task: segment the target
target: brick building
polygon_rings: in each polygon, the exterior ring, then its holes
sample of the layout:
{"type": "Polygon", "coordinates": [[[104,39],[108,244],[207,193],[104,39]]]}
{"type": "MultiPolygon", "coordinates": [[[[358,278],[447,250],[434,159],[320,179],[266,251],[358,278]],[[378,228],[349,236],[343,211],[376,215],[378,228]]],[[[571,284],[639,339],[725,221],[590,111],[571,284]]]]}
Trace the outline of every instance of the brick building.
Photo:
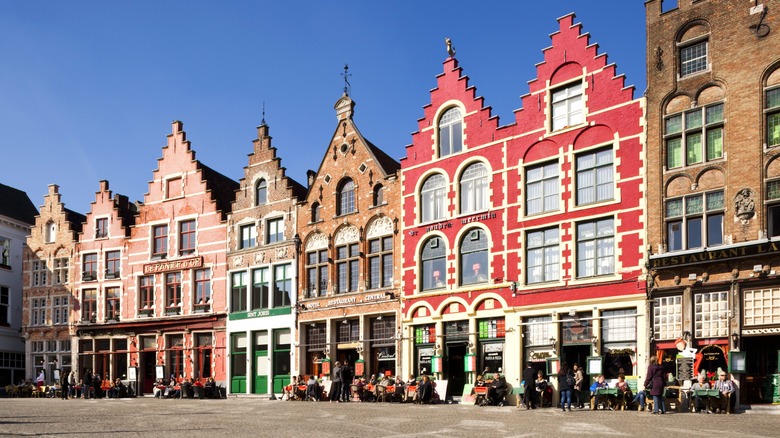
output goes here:
{"type": "Polygon", "coordinates": [[[403,277],[404,369],[416,373],[433,371],[436,377],[448,380],[448,396],[458,396],[482,369],[506,372],[508,384],[519,386],[523,363],[553,373],[562,359],[584,366],[587,358],[599,358],[591,372],[615,377],[621,367],[626,374],[637,373],[635,363],[646,347],[645,295],[641,281],[644,250],[643,213],[643,100],[633,100],[633,87],[625,87],[624,80],[573,20],[573,14],[559,18],[559,30],[551,35],[553,45],[543,50],[545,60],[537,65],[537,78],[529,82],[530,93],[522,97],[523,109],[517,111],[514,123],[501,127],[452,56],[448,57],[433,89],[403,163],[403,277]]]}
{"type": "Polygon", "coordinates": [[[399,329],[400,257],[400,187],[398,178],[399,164],[362,136],[353,119],[354,103],[346,92],[335,105],[338,122],[317,171],[308,173],[308,194],[298,208],[298,233],[301,243],[298,275],[301,280],[298,311],[298,368],[303,374],[329,375],[330,364],[338,360],[353,363],[357,374],[398,373],[397,334],[399,329]]]}
{"type": "Polygon", "coordinates": [[[741,388],[740,401],[751,403],[768,401],[764,386],[768,374],[777,373],[780,347],[780,252],[780,160],[780,62],[776,48],[780,41],[778,17],[767,10],[777,11],[780,6],[776,1],[740,2],[721,0],[695,1],[683,0],[662,5],[660,0],[646,1],[647,31],[648,232],[650,277],[649,286],[653,303],[652,346],[659,360],[681,381],[697,373],[731,369],[741,388]],[[677,346],[681,339],[694,349],[692,372],[677,371],[677,346]]]}
{"type": "Polygon", "coordinates": [[[126,292],[122,282],[128,266],[128,247],[131,229],[138,208],[123,195],[113,195],[106,180],[99,182],[99,188],[78,237],[77,249],[72,260],[74,275],[74,290],[77,294],[73,317],[77,338],[78,363],[77,372],[83,377],[88,369],[105,379],[126,378],[128,365],[128,346],[127,331],[117,326],[133,318],[132,307],[122,298],[126,292]]]}
{"type": "Polygon", "coordinates": [[[31,374],[25,374],[25,354],[25,343],[21,333],[23,325],[23,262],[27,247],[26,243],[38,211],[25,192],[0,183],[0,387],[17,382],[31,374]]]}
{"type": "Polygon", "coordinates": [[[258,128],[258,137],[255,141],[228,220],[228,270],[230,293],[227,329],[230,345],[229,373],[230,379],[229,392],[236,394],[244,393],[265,394],[283,392],[283,386],[289,383],[291,370],[298,370],[293,348],[293,337],[296,327],[294,307],[296,302],[298,260],[297,249],[299,242],[297,235],[298,217],[297,204],[306,196],[306,188],[287,176],[269,135],[269,128],[264,121],[258,128]]]}
{"type": "MultiPolygon", "coordinates": [[[[226,341],[225,326],[227,307],[226,293],[227,275],[227,217],[238,183],[218,173],[197,160],[180,122],[175,121],[143,200],[139,203],[129,237],[120,249],[121,282],[117,283],[99,268],[97,284],[83,279],[86,272],[82,272],[79,309],[90,305],[83,292],[100,287],[102,295],[96,306],[95,321],[81,321],[78,327],[80,333],[79,356],[88,362],[91,356],[98,371],[101,361],[109,366],[105,371],[121,377],[126,371],[116,367],[126,362],[129,381],[135,372],[139,392],[150,393],[155,379],[159,377],[181,376],[202,379],[211,376],[223,384],[226,380],[226,341]],[[121,287],[118,315],[105,293],[117,284],[121,287]],[[107,363],[103,356],[112,356],[107,363]]],[[[102,231],[98,222],[101,217],[109,217],[109,234],[105,239],[112,252],[122,237],[123,215],[108,201],[107,186],[102,186],[93,209],[94,222],[87,223],[89,231],[85,230],[83,256],[101,246],[92,237],[102,231]]],[[[98,262],[108,263],[106,255],[105,249],[98,262]]],[[[79,262],[84,267],[83,257],[79,262]]]]}
{"type": "Polygon", "coordinates": [[[68,372],[74,369],[72,352],[77,350],[72,340],[74,335],[74,310],[77,303],[76,290],[73,285],[76,277],[73,267],[78,235],[81,231],[85,216],[66,208],[62,201],[58,185],[48,185],[48,190],[24,248],[24,292],[22,333],[25,339],[26,361],[26,377],[34,379],[40,369],[44,369],[47,382],[54,382],[55,371],[68,372]]]}

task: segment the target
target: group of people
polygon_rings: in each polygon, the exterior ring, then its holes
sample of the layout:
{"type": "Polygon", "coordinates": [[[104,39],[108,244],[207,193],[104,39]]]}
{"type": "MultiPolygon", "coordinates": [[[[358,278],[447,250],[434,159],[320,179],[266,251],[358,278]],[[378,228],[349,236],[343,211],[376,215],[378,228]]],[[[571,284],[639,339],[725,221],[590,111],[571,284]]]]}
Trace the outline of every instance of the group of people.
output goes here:
{"type": "Polygon", "coordinates": [[[194,398],[196,391],[202,391],[202,398],[220,398],[221,396],[217,387],[216,382],[213,377],[207,377],[205,384],[199,379],[185,378],[182,376],[176,378],[172,375],[169,379],[165,380],[161,378],[157,379],[153,387],[153,396],[156,398],[194,398]]]}

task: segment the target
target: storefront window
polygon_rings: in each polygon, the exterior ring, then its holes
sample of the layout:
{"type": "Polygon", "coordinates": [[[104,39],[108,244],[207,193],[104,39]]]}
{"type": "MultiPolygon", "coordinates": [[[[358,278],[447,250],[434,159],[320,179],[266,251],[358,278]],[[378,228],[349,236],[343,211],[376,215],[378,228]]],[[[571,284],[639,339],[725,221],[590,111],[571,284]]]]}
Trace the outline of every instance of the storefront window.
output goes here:
{"type": "Polygon", "coordinates": [[[568,315],[562,316],[562,340],[563,344],[590,343],[592,340],[592,322],[589,318],[591,314],[577,314],[573,316],[568,315]]]}
{"type": "Polygon", "coordinates": [[[744,293],[744,325],[780,324],[780,288],[773,288],[771,289],[762,289],[746,290],[744,293]]]}
{"type": "Polygon", "coordinates": [[[602,312],[602,330],[601,337],[604,354],[603,371],[606,378],[616,378],[618,374],[633,375],[636,355],[636,309],[622,309],[620,310],[606,310],[602,312]]]}
{"type": "Polygon", "coordinates": [[[728,303],[727,292],[714,292],[712,293],[701,293],[695,295],[695,338],[701,338],[727,337],[728,333],[728,303]]]}
{"type": "Polygon", "coordinates": [[[655,339],[674,339],[682,335],[682,296],[676,296],[656,298],[654,301],[653,312],[653,327],[655,339]]]}

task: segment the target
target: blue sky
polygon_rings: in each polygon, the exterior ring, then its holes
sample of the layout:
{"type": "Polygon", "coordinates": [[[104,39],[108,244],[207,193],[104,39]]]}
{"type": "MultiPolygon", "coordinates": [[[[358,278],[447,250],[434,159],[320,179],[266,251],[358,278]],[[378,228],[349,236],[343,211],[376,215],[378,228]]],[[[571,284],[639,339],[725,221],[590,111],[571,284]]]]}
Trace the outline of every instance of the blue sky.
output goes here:
{"type": "Polygon", "coordinates": [[[305,170],[318,166],[336,126],[333,105],[342,94],[344,63],[350,66],[351,97],[356,101],[355,119],[363,135],[396,159],[402,157],[443,63],[447,56],[443,38],[451,37],[461,68],[503,124],[510,124],[531,79],[561,15],[574,12],[591,39],[635,88],[635,98],[645,90],[645,48],[643,0],[451,1],[445,3],[429,1],[77,1],[8,0],[0,2],[0,182],[26,191],[35,205],[41,205],[49,183],[58,184],[67,207],[86,214],[102,179],[109,180],[113,191],[142,201],[173,120],[181,120],[199,160],[235,180],[242,178],[265,101],[266,121],[288,175],[305,184],[305,170]]]}

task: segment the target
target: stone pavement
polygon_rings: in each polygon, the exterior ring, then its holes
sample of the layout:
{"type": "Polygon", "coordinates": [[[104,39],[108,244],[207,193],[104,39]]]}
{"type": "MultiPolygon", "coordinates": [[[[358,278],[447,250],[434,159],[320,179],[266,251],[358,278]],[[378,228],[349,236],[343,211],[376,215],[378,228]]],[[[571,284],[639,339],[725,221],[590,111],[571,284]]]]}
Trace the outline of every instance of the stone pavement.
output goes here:
{"type": "Polygon", "coordinates": [[[652,415],[646,412],[577,411],[565,412],[551,408],[528,411],[510,407],[478,407],[466,404],[434,405],[418,405],[390,403],[325,403],[263,400],[251,397],[231,397],[226,400],[165,400],[144,397],[135,399],[72,400],[46,399],[0,399],[0,436],[52,436],[63,435],[77,437],[109,436],[114,437],[198,437],[202,436],[259,437],[282,437],[337,436],[341,438],[358,437],[471,437],[579,436],[728,437],[780,437],[780,410],[763,408],[733,415],[680,414],[652,415]]]}

